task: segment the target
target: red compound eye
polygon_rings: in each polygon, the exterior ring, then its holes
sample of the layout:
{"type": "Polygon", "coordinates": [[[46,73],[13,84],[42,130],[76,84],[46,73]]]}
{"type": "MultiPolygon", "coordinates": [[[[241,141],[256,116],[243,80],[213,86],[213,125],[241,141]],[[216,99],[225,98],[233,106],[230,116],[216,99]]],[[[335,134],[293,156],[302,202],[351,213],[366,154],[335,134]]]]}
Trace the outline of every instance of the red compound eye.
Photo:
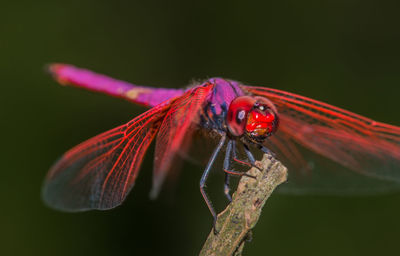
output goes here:
{"type": "Polygon", "coordinates": [[[228,109],[227,124],[229,131],[233,136],[241,136],[245,134],[249,136],[251,140],[261,141],[276,131],[278,124],[278,118],[275,107],[268,99],[261,97],[241,96],[232,101],[228,109]]]}
{"type": "Polygon", "coordinates": [[[248,115],[248,117],[246,127],[246,131],[251,137],[262,138],[268,137],[271,133],[275,131],[277,127],[277,118],[275,113],[268,109],[263,110],[257,109],[253,109],[248,115]]]}
{"type": "Polygon", "coordinates": [[[233,100],[230,105],[228,110],[227,119],[227,124],[229,132],[234,136],[241,136],[244,134],[247,121],[247,116],[249,112],[253,107],[256,101],[253,97],[247,96],[240,96],[233,100]]]}

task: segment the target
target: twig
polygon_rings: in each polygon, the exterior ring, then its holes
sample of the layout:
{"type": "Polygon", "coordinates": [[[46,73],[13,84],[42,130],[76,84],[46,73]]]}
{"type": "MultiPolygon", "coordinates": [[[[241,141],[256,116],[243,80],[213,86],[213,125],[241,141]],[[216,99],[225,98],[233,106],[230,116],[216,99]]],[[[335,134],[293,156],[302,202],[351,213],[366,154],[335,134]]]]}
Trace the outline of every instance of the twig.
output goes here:
{"type": "Polygon", "coordinates": [[[240,181],[237,189],[233,196],[233,200],[224,211],[219,214],[216,227],[219,232],[216,236],[212,229],[200,253],[200,256],[241,255],[245,242],[251,238],[251,231],[255,226],[260,216],[263,206],[275,188],[280,184],[286,181],[287,175],[287,168],[276,160],[269,160],[267,155],[264,155],[262,161],[257,163],[262,171],[254,167],[248,171],[248,174],[256,177],[256,179],[249,177],[243,176],[240,181]]]}

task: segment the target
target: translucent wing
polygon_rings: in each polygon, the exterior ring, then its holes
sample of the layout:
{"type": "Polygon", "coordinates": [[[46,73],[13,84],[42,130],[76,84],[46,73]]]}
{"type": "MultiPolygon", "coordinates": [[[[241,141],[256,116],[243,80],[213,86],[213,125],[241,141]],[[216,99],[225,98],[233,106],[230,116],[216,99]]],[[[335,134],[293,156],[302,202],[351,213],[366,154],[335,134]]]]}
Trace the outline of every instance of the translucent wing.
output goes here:
{"type": "Polygon", "coordinates": [[[51,207],[66,211],[80,211],[92,209],[99,209],[103,210],[115,207],[121,204],[133,186],[136,178],[144,155],[148,147],[155,136],[161,124],[162,119],[169,108],[169,104],[161,104],[149,110],[126,124],[106,132],[88,140],[73,148],[64,154],[60,160],[51,168],[45,180],[42,193],[44,201],[51,207]]]}
{"type": "Polygon", "coordinates": [[[370,119],[330,105],[298,95],[270,88],[244,86],[243,89],[251,94],[267,97],[275,104],[278,110],[280,119],[280,125],[277,133],[268,140],[267,145],[276,151],[279,157],[292,171],[289,180],[289,184],[282,188],[290,192],[305,193],[311,192],[326,193],[334,192],[339,193],[359,193],[396,190],[400,189],[400,127],[374,121],[370,119]]]}
{"type": "Polygon", "coordinates": [[[204,103],[213,87],[212,83],[206,83],[205,85],[193,88],[188,91],[181,97],[170,105],[171,106],[163,121],[156,139],[153,182],[153,188],[151,193],[151,197],[156,197],[168,171],[173,168],[172,164],[177,153],[187,152],[192,134],[196,127],[192,127],[197,123],[201,109],[204,103]]]}

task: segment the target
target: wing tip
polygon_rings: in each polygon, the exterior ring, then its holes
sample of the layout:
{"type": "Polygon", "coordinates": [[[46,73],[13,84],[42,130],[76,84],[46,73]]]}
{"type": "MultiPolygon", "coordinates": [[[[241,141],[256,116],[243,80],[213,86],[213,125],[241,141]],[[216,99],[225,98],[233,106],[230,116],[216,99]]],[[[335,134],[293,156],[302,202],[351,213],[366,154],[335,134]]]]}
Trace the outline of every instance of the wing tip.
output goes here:
{"type": "Polygon", "coordinates": [[[75,197],[75,200],[63,200],[66,198],[62,195],[64,190],[58,186],[50,181],[46,179],[45,180],[41,190],[41,199],[45,206],[57,211],[64,212],[72,213],[89,211],[94,210],[100,210],[98,211],[109,210],[115,208],[121,205],[125,198],[120,201],[106,201],[109,203],[106,203],[100,200],[93,201],[89,203],[89,201],[80,205],[79,203],[80,199],[75,197]]]}

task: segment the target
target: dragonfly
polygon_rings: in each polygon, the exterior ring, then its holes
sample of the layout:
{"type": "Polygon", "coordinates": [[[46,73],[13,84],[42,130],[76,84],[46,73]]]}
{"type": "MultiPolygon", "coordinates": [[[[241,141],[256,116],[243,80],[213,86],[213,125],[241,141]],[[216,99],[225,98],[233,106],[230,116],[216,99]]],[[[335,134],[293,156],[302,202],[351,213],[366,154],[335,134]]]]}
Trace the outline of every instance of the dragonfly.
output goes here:
{"type": "Polygon", "coordinates": [[[230,201],[230,177],[247,175],[232,166],[236,163],[255,167],[255,151],[274,156],[289,168],[289,182],[280,187],[282,192],[301,194],[310,193],[369,193],[398,191],[400,187],[400,127],[376,121],[337,107],[309,98],[277,89],[248,85],[228,79],[214,78],[181,89],[159,88],[136,85],[67,64],[57,64],[49,65],[49,71],[60,84],[102,93],[127,100],[150,109],[127,123],[96,136],[70,149],[52,166],[45,179],[42,192],[45,203],[53,208],[66,211],[104,210],[114,208],[122,203],[134,185],[144,156],[150,144],[155,140],[155,154],[151,195],[156,198],[167,176],[176,170],[175,160],[178,155],[189,150],[195,131],[202,131],[205,136],[218,142],[207,164],[200,180],[200,191],[215,221],[217,214],[206,191],[206,182],[218,154],[224,149],[223,170],[225,174],[224,193],[230,201]],[[242,151],[242,160],[237,154],[242,151]]]}

